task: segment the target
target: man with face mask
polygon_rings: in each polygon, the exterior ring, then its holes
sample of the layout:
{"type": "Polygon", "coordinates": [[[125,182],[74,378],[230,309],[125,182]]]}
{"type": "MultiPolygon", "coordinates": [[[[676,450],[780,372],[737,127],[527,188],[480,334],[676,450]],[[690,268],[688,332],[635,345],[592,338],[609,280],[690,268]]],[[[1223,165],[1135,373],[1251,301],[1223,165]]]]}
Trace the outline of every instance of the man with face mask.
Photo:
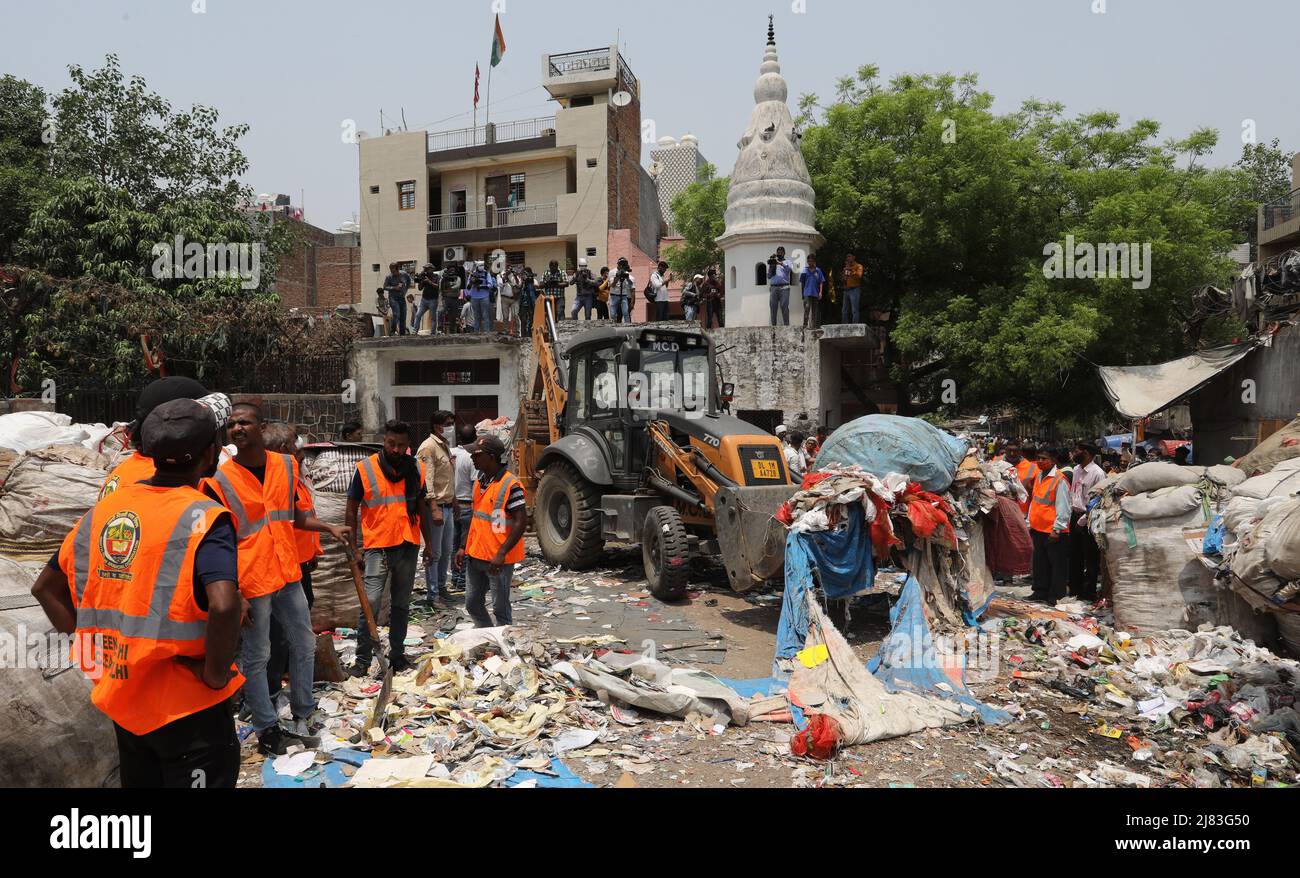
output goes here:
{"type": "Polygon", "coordinates": [[[1071,549],[1069,584],[1071,594],[1086,601],[1096,600],[1099,577],[1100,551],[1088,526],[1087,508],[1092,488],[1106,478],[1105,471],[1095,462],[1100,450],[1090,443],[1078,443],[1072,457],[1075,464],[1070,489],[1071,505],[1070,545],[1071,549]]]}
{"type": "MultiPolygon", "coordinates": [[[[393,420],[386,425],[383,450],[359,462],[349,489],[346,510],[347,521],[355,533],[359,521],[364,548],[364,577],[367,596],[372,608],[379,608],[385,585],[390,583],[390,666],[398,674],[413,667],[404,654],[417,558],[422,538],[425,546],[423,558],[426,569],[433,563],[432,516],[426,482],[426,468],[410,455],[412,429],[406,422],[393,420]]],[[[356,663],[349,672],[357,677],[367,675],[376,644],[372,643],[363,611],[358,624],[358,643],[356,663]]]]}

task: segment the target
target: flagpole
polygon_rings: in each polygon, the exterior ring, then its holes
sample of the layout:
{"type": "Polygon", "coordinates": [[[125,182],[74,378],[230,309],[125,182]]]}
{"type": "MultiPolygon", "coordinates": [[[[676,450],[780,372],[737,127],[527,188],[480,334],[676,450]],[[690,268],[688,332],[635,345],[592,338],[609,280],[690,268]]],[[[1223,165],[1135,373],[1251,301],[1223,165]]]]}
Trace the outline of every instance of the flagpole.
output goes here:
{"type": "Polygon", "coordinates": [[[485,126],[490,125],[490,101],[492,74],[493,66],[490,61],[489,68],[489,74],[487,79],[486,100],[486,117],[485,126]]]}

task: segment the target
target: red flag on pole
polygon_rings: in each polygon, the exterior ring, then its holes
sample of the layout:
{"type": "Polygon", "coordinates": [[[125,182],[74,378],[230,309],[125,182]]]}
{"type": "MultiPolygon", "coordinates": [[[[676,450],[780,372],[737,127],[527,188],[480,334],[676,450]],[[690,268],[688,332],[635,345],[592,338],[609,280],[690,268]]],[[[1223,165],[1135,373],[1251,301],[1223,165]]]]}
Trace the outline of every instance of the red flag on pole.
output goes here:
{"type": "Polygon", "coordinates": [[[476,66],[474,88],[474,106],[476,109],[480,99],[479,91],[480,71],[479,66],[477,63],[476,66]]]}

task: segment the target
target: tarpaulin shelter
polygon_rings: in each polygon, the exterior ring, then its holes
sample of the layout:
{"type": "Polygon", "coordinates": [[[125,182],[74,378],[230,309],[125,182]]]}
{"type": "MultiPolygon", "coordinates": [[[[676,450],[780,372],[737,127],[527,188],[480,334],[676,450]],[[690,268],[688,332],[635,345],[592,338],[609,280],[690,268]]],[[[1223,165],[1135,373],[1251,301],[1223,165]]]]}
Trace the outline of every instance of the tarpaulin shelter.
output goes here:
{"type": "Polygon", "coordinates": [[[1260,341],[1252,339],[1246,342],[1204,350],[1182,358],[1158,364],[1137,366],[1098,366],[1106,394],[1117,411],[1126,418],[1141,419],[1167,409],[1243,359],[1261,345],[1260,341]]]}

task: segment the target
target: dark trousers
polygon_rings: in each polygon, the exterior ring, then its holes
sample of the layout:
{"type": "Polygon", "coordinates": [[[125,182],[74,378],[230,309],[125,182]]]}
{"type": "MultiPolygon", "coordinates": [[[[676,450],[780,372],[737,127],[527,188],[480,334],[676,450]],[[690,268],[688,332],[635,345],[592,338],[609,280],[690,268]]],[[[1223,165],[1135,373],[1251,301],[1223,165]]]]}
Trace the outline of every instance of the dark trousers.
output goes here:
{"type": "Polygon", "coordinates": [[[1031,530],[1033,546],[1032,579],[1034,596],[1053,602],[1066,598],[1069,571],[1070,549],[1070,539],[1068,534],[1061,534],[1058,540],[1052,541],[1049,534],[1031,530]]]}
{"type": "Polygon", "coordinates": [[[1100,552],[1093,536],[1087,526],[1072,522],[1070,542],[1071,548],[1069,586],[1070,593],[1080,598],[1096,599],[1099,580],[1100,552]]]}
{"type": "Polygon", "coordinates": [[[716,320],[717,326],[722,327],[724,310],[722,301],[714,300],[706,300],[706,328],[713,328],[716,320]]]}
{"type": "Polygon", "coordinates": [[[602,301],[598,299],[593,302],[597,319],[602,319],[606,320],[610,319],[610,311],[608,301],[602,301]]]}
{"type": "Polygon", "coordinates": [[[821,302],[820,298],[804,296],[803,301],[803,328],[818,328],[820,324],[820,308],[821,302]]]}
{"type": "MultiPolygon", "coordinates": [[[[267,667],[267,680],[270,694],[273,701],[283,686],[283,679],[288,669],[289,655],[289,646],[277,617],[272,616],[270,626],[270,635],[271,649],[267,667]]],[[[300,565],[301,582],[309,610],[314,604],[314,596],[309,565],[300,565]]]]}
{"type": "Polygon", "coordinates": [[[654,302],[655,310],[655,321],[662,322],[669,320],[669,302],[666,300],[654,302]]]}
{"type": "Polygon", "coordinates": [[[388,295],[390,307],[390,313],[393,318],[393,335],[408,335],[407,320],[407,313],[405,295],[391,290],[388,295]]]}
{"type": "Polygon", "coordinates": [[[240,760],[240,746],[236,735],[232,703],[228,700],[196,713],[182,718],[144,735],[135,735],[114,724],[120,760],[122,788],[234,788],[237,783],[240,760]]]}

